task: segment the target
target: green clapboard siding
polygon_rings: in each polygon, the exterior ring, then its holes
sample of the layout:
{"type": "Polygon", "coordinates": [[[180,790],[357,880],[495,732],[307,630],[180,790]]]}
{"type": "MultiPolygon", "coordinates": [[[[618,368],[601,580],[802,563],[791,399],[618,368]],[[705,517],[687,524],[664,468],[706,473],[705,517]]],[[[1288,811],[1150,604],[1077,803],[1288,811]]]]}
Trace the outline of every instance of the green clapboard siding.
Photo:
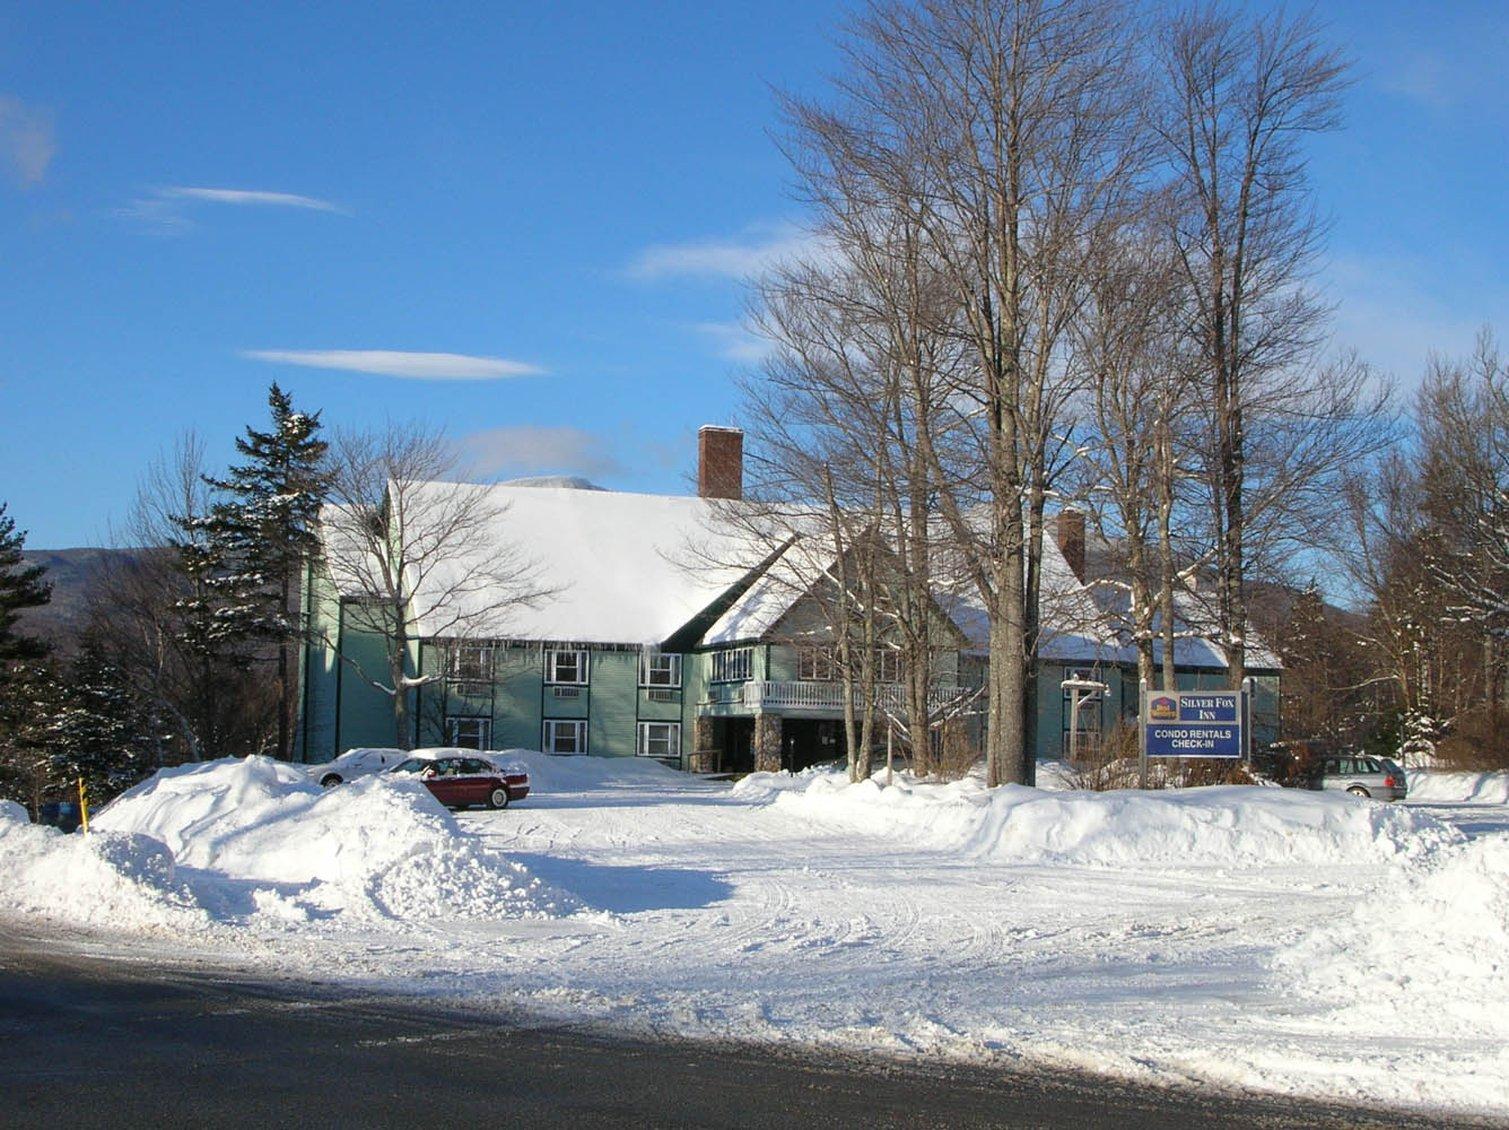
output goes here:
{"type": "Polygon", "coordinates": [[[588,748],[590,753],[600,756],[631,756],[635,754],[638,666],[638,654],[634,652],[604,652],[593,653],[591,675],[591,708],[589,720],[588,748]]]}
{"type": "Polygon", "coordinates": [[[538,648],[518,647],[498,650],[494,659],[495,676],[497,680],[493,722],[493,745],[497,748],[517,748],[538,749],[541,744],[541,693],[543,681],[542,653],[538,648]]]}

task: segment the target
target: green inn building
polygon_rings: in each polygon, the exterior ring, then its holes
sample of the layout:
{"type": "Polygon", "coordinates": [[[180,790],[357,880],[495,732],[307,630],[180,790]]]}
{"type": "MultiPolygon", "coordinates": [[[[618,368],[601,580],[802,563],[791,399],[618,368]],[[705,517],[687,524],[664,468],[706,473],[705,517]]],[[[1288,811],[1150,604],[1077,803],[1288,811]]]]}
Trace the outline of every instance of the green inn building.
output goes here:
{"type": "MultiPolygon", "coordinates": [[[[419,685],[410,690],[409,745],[539,749],[555,754],[653,758],[692,771],[797,768],[843,756],[843,696],[820,598],[804,578],[822,575],[821,550],[800,538],[763,540],[725,520],[742,489],[742,435],[732,428],[704,428],[699,436],[698,494],[678,497],[607,491],[550,481],[492,485],[496,546],[529,562],[552,595],[479,628],[437,630],[421,620],[413,625],[406,666],[419,685]]],[[[1137,709],[1136,658],[1106,625],[1111,621],[1084,582],[1084,525],[1069,513],[1044,545],[1044,622],[1036,689],[1036,755],[1050,759],[1087,746],[1137,709]],[[1106,688],[1075,712],[1063,683],[1077,678],[1106,688]]],[[[351,611],[360,595],[318,563],[309,572],[305,599],[311,630],[303,655],[298,745],[303,760],[319,763],[357,746],[391,746],[395,739],[391,698],[372,684],[385,678],[385,641],[351,611]]],[[[938,596],[939,615],[948,621],[932,675],[936,697],[967,705],[985,678],[985,620],[969,598],[938,596]]],[[[1176,655],[1181,685],[1194,689],[1224,686],[1224,656],[1211,643],[1181,638],[1176,655]]],[[[1276,736],[1278,665],[1260,644],[1252,645],[1258,737],[1276,736]]],[[[905,698],[892,651],[877,653],[881,703],[898,709],[905,698]]],[[[975,741],[984,724],[983,707],[960,713],[975,741]]]]}

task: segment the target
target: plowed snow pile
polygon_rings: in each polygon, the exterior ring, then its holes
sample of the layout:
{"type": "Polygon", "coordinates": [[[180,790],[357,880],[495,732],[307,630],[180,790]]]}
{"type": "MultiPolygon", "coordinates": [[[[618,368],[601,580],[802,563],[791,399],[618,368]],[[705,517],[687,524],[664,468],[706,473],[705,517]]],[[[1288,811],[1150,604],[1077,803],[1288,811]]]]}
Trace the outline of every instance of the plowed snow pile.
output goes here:
{"type": "Polygon", "coordinates": [[[1458,833],[1426,814],[1317,793],[1229,786],[1146,792],[1048,792],[1014,785],[988,791],[972,778],[948,784],[919,784],[908,780],[884,789],[875,780],[850,784],[840,772],[821,770],[796,774],[753,774],[733,790],[745,800],[762,800],[817,820],[838,822],[875,834],[890,834],[915,846],[960,852],[988,861],[1118,866],[1143,863],[1272,865],[1298,863],[1377,862],[1414,858],[1461,839],[1458,833]]]}
{"type": "Polygon", "coordinates": [[[176,879],[173,856],[161,844],[147,836],[113,833],[69,837],[52,828],[30,825],[25,808],[10,802],[0,802],[0,908],[82,924],[144,929],[190,929],[206,925],[208,918],[187,886],[176,879]]]}
{"type": "Polygon", "coordinates": [[[1361,903],[1351,917],[1306,939],[1279,962],[1315,996],[1334,998],[1356,1011],[1407,1021],[1399,1030],[1456,1037],[1479,1035],[1509,1042],[1509,836],[1499,834],[1476,839],[1412,870],[1405,882],[1392,884],[1361,903]]]}
{"type": "MultiPolygon", "coordinates": [[[[122,795],[94,819],[96,830],[149,835],[167,845],[181,866],[198,870],[206,902],[214,902],[212,877],[271,884],[251,893],[257,910],[283,919],[340,914],[365,919],[540,917],[575,911],[577,900],[534,879],[523,867],[486,848],[462,829],[420,782],[379,775],[328,790],[321,790],[298,768],[257,756],[190,765],[164,771],[122,795]]],[[[223,899],[216,910],[234,913],[223,899]]]]}
{"type": "Polygon", "coordinates": [[[1509,772],[1488,772],[1484,773],[1437,770],[1413,770],[1408,773],[1409,799],[1413,801],[1443,803],[1509,804],[1509,772]]]}

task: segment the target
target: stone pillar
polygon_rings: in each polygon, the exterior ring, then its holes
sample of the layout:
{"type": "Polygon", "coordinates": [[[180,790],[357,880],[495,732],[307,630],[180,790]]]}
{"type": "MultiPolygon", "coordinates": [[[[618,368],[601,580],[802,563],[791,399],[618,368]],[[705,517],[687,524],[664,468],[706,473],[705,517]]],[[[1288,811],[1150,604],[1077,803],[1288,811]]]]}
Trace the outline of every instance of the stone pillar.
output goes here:
{"type": "Polygon", "coordinates": [[[782,718],[778,715],[760,713],[755,716],[754,749],[754,768],[756,772],[779,772],[782,768],[782,718]]]}
{"type": "Polygon", "coordinates": [[[692,750],[688,759],[688,770],[695,773],[714,772],[718,770],[721,752],[716,745],[714,718],[710,716],[699,716],[694,719],[692,750]]]}

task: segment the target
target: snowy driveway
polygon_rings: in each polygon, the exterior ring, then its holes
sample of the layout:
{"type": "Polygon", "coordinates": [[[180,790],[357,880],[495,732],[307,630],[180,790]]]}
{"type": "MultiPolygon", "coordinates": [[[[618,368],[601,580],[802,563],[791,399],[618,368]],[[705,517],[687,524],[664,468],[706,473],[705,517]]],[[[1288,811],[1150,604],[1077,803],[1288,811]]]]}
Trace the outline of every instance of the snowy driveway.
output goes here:
{"type": "MultiPolygon", "coordinates": [[[[778,1042],[806,1042],[935,1058],[1040,1058],[1144,1079],[1209,1081],[1350,1098],[1504,1109],[1509,1065],[1501,1028],[1470,1017],[1419,1017],[1382,981],[1355,1002],[1349,984],[1333,999],[1295,990],[1294,944],[1345,923],[1356,907],[1402,881],[1394,864],[1126,867],[996,864],[766,804],[742,803],[725,788],[676,778],[640,779],[543,792],[506,813],[468,815],[463,824],[540,876],[616,916],[598,925],[549,923],[470,941],[453,958],[467,998],[521,998],[545,1013],[647,1029],[778,1042]]],[[[1476,836],[1509,829],[1509,807],[1437,806],[1431,811],[1476,836]]],[[[1395,956],[1353,952],[1347,960],[1388,966],[1395,956]]],[[[444,977],[431,987],[442,995],[462,984],[444,977]]]]}

